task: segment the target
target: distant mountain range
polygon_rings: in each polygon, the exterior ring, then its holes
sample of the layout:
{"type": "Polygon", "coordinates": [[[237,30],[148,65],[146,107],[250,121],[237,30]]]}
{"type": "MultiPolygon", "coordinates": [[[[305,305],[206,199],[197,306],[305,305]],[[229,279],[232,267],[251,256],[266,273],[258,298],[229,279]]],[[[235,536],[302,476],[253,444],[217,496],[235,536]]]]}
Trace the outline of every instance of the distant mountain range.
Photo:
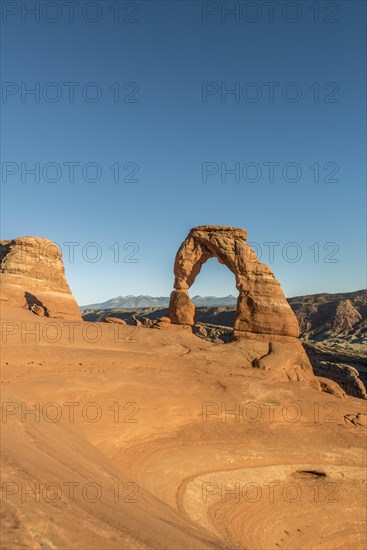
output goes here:
{"type": "MultiPolygon", "coordinates": [[[[80,306],[80,310],[83,312],[86,310],[98,310],[124,308],[155,308],[168,307],[169,301],[169,297],[154,297],[147,295],[141,295],[137,296],[131,295],[119,296],[102,303],[98,303],[80,306]]],[[[202,296],[197,295],[192,298],[194,304],[199,307],[209,307],[232,306],[237,304],[237,297],[230,295],[224,297],[206,296],[202,297],[202,296]]]]}

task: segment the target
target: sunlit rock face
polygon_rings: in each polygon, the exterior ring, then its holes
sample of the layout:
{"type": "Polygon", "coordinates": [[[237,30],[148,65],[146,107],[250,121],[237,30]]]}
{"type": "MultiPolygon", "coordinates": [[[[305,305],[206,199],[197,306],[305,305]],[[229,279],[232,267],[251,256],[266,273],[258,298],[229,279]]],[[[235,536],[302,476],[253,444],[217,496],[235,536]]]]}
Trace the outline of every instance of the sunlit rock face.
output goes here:
{"type": "Polygon", "coordinates": [[[70,320],[81,320],[81,314],[79,308],[66,280],[61,251],[54,242],[44,238],[27,236],[0,242],[1,266],[0,270],[2,293],[3,300],[16,305],[43,308],[45,317],[62,318],[70,320]]]}
{"type": "Polygon", "coordinates": [[[187,291],[191,287],[203,264],[210,258],[214,257],[232,271],[236,280],[236,286],[239,292],[234,328],[237,331],[298,337],[299,333],[298,320],[290,307],[278,282],[269,267],[259,261],[255,253],[247,243],[247,233],[243,229],[224,226],[205,225],[193,228],[177,252],[174,267],[175,283],[170,302],[169,315],[173,323],[193,325],[195,321],[195,307],[190,298],[187,291]]]}

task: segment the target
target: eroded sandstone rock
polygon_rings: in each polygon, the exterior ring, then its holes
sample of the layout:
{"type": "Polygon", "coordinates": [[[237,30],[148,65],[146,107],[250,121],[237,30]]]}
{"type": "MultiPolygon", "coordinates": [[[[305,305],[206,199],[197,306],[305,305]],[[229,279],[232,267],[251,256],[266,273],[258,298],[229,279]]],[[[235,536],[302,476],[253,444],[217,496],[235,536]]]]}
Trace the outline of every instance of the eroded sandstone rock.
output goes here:
{"type": "Polygon", "coordinates": [[[244,331],[265,334],[276,334],[292,336],[299,336],[298,323],[294,313],[288,304],[281,288],[269,267],[259,261],[256,255],[247,243],[247,232],[239,228],[206,225],[193,228],[177,252],[174,267],[175,280],[174,287],[170,300],[169,313],[172,323],[192,325],[195,323],[195,307],[190,298],[187,291],[192,285],[202,266],[209,258],[216,257],[220,263],[224,264],[234,273],[239,294],[234,327],[235,331],[244,331]]]}
{"type": "Polygon", "coordinates": [[[172,292],[170,298],[169,311],[169,315],[172,323],[186,325],[193,325],[195,322],[195,312],[196,308],[190,298],[186,289],[177,289],[172,292]]]}
{"type": "Polygon", "coordinates": [[[345,398],[348,396],[347,395],[343,389],[334,381],[327,378],[322,377],[318,377],[318,379],[320,383],[322,391],[329,393],[339,398],[345,398]]]}
{"type": "Polygon", "coordinates": [[[352,413],[344,416],[344,420],[345,424],[349,426],[352,425],[356,427],[360,427],[365,428],[367,427],[367,417],[366,413],[352,413]]]}
{"type": "Polygon", "coordinates": [[[158,329],[165,329],[171,326],[171,321],[169,317],[167,317],[163,316],[163,317],[158,318],[152,322],[151,327],[151,328],[158,329]]]}
{"type": "Polygon", "coordinates": [[[315,373],[336,382],[348,395],[367,400],[367,394],[366,389],[361,379],[360,379],[358,370],[348,365],[324,361],[320,361],[315,368],[315,373]]]}
{"type": "Polygon", "coordinates": [[[269,343],[269,348],[268,353],[255,359],[252,363],[252,367],[273,372],[273,379],[296,382],[305,382],[315,389],[320,390],[321,386],[319,380],[314,376],[312,367],[300,341],[293,337],[283,337],[279,336],[273,338],[269,343]]]}
{"type": "Polygon", "coordinates": [[[125,326],[127,326],[127,324],[123,319],[112,317],[108,317],[104,319],[105,322],[110,323],[116,323],[125,326]]]}
{"type": "Polygon", "coordinates": [[[43,307],[36,304],[34,304],[31,308],[31,310],[35,315],[43,317],[45,314],[45,310],[43,307]]]}
{"type": "Polygon", "coordinates": [[[23,237],[0,242],[1,268],[0,266],[1,284],[9,302],[16,305],[42,308],[46,317],[63,318],[71,320],[82,320],[81,314],[76,301],[72,294],[65,277],[65,272],[61,252],[57,245],[48,239],[37,237],[23,237]]]}
{"type": "Polygon", "coordinates": [[[320,383],[314,375],[311,364],[298,338],[299,328],[297,319],[288,303],[280,286],[269,267],[259,261],[255,253],[247,243],[247,232],[238,228],[206,225],[193,228],[177,252],[174,267],[175,280],[174,289],[170,296],[169,315],[172,323],[185,326],[195,325],[195,307],[188,294],[188,290],[192,285],[202,266],[209,258],[215,257],[233,272],[239,293],[234,324],[234,339],[255,340],[265,351],[254,356],[252,367],[265,371],[271,371],[270,376],[277,380],[304,383],[318,390],[322,389],[320,383]]]}
{"type": "Polygon", "coordinates": [[[143,324],[137,317],[133,316],[131,318],[131,325],[139,327],[141,327],[143,324]]]}

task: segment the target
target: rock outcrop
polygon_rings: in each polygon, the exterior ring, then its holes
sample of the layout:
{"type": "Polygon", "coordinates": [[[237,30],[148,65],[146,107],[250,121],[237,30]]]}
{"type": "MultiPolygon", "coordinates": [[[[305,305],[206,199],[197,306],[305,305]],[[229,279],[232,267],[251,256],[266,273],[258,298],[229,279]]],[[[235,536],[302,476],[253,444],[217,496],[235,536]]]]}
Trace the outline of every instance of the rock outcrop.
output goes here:
{"type": "Polygon", "coordinates": [[[239,293],[234,324],[234,334],[236,339],[254,340],[258,348],[252,361],[252,367],[271,371],[272,379],[305,383],[316,389],[321,389],[320,383],[314,375],[309,361],[298,338],[299,330],[297,318],[288,304],[281,288],[270,269],[258,260],[257,256],[246,242],[247,232],[239,228],[206,225],[193,228],[177,252],[174,267],[175,278],[173,291],[170,298],[169,314],[172,324],[193,326],[195,322],[195,306],[189,297],[188,290],[192,285],[202,266],[209,258],[215,257],[233,272],[239,293]],[[262,353],[260,348],[267,350],[262,353]]]}
{"type": "Polygon", "coordinates": [[[313,367],[315,374],[334,381],[349,395],[367,400],[367,394],[366,389],[361,379],[360,379],[358,370],[348,365],[335,363],[324,361],[320,361],[313,367]]]}
{"type": "Polygon", "coordinates": [[[330,379],[322,377],[318,377],[318,379],[320,383],[322,391],[329,393],[339,398],[346,398],[347,396],[346,392],[334,381],[330,379]]]}
{"type": "Polygon", "coordinates": [[[274,334],[288,336],[299,336],[298,322],[286,299],[280,286],[269,267],[259,261],[256,255],[247,243],[247,232],[239,228],[206,225],[193,228],[179,249],[175,259],[174,270],[175,279],[174,290],[171,295],[169,309],[169,315],[172,323],[194,325],[195,321],[195,307],[188,294],[188,290],[192,285],[202,266],[209,258],[214,257],[221,263],[227,266],[234,274],[238,291],[237,309],[234,324],[235,331],[250,332],[264,334],[274,334]]]}
{"type": "Polygon", "coordinates": [[[61,252],[57,245],[48,239],[28,236],[0,242],[0,249],[1,265],[0,270],[2,287],[8,302],[20,306],[32,307],[43,308],[45,317],[64,318],[70,320],[82,320],[81,314],[76,301],[72,294],[67,282],[61,252]]]}
{"type": "Polygon", "coordinates": [[[127,326],[127,324],[124,320],[117,318],[112,317],[108,317],[104,319],[105,322],[110,323],[121,324],[119,325],[127,326]]]}
{"type": "Polygon", "coordinates": [[[32,307],[31,305],[31,310],[35,315],[43,317],[45,314],[45,310],[43,307],[36,304],[35,303],[32,307]]]}
{"type": "Polygon", "coordinates": [[[164,316],[157,319],[153,322],[152,321],[151,327],[155,329],[164,329],[171,325],[171,321],[169,317],[167,317],[164,316]]]}

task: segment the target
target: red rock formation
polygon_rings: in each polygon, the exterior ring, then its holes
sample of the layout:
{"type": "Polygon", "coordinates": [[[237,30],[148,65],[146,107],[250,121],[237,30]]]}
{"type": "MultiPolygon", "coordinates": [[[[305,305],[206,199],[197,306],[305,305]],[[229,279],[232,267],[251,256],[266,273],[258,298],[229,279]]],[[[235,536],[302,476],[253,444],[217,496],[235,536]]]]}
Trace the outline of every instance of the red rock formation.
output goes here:
{"type": "Polygon", "coordinates": [[[112,317],[108,317],[104,319],[105,322],[110,323],[121,324],[119,325],[127,326],[127,323],[122,319],[112,317]]]}
{"type": "Polygon", "coordinates": [[[291,336],[299,336],[298,322],[286,299],[280,286],[269,267],[259,261],[256,255],[246,242],[247,236],[246,231],[239,228],[207,225],[193,228],[179,249],[175,259],[174,270],[175,277],[174,290],[171,295],[169,310],[169,315],[173,323],[193,325],[195,321],[195,307],[190,298],[187,291],[194,282],[204,263],[211,257],[215,257],[234,273],[239,294],[235,321],[234,330],[264,334],[275,334],[291,336]]]}
{"type": "Polygon", "coordinates": [[[71,320],[82,320],[81,314],[76,301],[71,292],[65,277],[64,266],[60,249],[50,240],[37,237],[23,237],[5,241],[0,241],[1,265],[0,272],[2,289],[8,302],[21,306],[26,305],[30,306],[36,305],[42,307],[46,316],[56,318],[63,318],[71,320]]]}
{"type": "Polygon", "coordinates": [[[297,338],[299,334],[298,320],[289,305],[278,282],[269,268],[258,260],[256,255],[246,242],[247,232],[238,228],[207,225],[193,228],[178,250],[174,266],[175,282],[169,305],[169,316],[173,324],[184,325],[195,325],[195,307],[188,294],[188,290],[192,285],[202,266],[209,258],[215,257],[234,273],[239,294],[234,325],[235,337],[256,341],[266,348],[265,354],[255,355],[252,363],[253,367],[263,370],[271,370],[273,379],[305,383],[316,389],[320,389],[320,383],[314,375],[309,361],[301,343],[297,338]]]}

